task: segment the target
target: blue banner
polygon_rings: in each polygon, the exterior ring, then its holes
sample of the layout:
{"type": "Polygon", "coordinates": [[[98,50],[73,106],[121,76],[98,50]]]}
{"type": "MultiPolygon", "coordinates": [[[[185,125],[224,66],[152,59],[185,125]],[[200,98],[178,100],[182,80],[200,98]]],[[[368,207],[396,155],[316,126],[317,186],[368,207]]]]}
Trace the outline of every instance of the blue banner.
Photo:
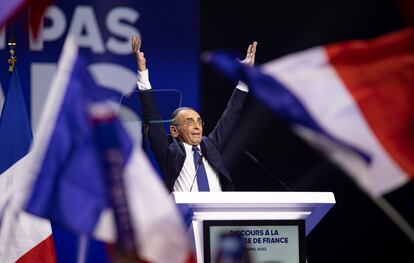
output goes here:
{"type": "MultiPolygon", "coordinates": [[[[24,12],[8,29],[0,28],[0,106],[8,89],[10,76],[7,63],[9,56],[7,44],[11,32],[16,39],[16,53],[23,95],[30,114],[32,129],[35,133],[43,106],[49,93],[50,85],[56,71],[57,62],[68,34],[75,35],[79,44],[81,53],[95,82],[102,86],[113,88],[123,93],[136,87],[137,64],[131,52],[131,35],[140,34],[143,42],[142,50],[145,54],[150,72],[150,80],[154,89],[178,89],[183,93],[183,104],[199,109],[199,84],[198,1],[188,0],[173,1],[169,0],[119,0],[115,1],[79,0],[66,1],[56,0],[53,5],[48,7],[44,17],[42,34],[36,41],[32,39],[27,24],[28,12],[24,12]]],[[[56,252],[59,262],[74,262],[79,256],[79,238],[53,223],[53,228],[56,252]]],[[[86,262],[108,262],[103,244],[91,240],[87,241],[86,262]]]]}
{"type": "Polygon", "coordinates": [[[147,59],[147,65],[150,70],[150,79],[154,89],[179,89],[183,94],[183,104],[199,109],[199,56],[198,33],[198,1],[187,0],[175,1],[168,0],[138,1],[127,0],[109,1],[84,0],[72,1],[56,0],[53,5],[47,8],[43,24],[43,33],[36,41],[31,37],[31,33],[26,25],[29,12],[22,14],[10,28],[0,30],[0,79],[4,95],[7,91],[8,83],[7,60],[9,56],[7,42],[11,31],[14,35],[17,43],[16,52],[21,78],[22,87],[31,118],[32,128],[35,133],[42,107],[49,91],[49,87],[56,70],[56,63],[58,59],[66,37],[70,33],[77,37],[81,54],[86,60],[88,67],[96,82],[101,85],[114,88],[120,91],[125,92],[136,86],[136,72],[137,68],[135,60],[131,53],[131,35],[140,34],[143,40],[142,49],[147,59]]]}

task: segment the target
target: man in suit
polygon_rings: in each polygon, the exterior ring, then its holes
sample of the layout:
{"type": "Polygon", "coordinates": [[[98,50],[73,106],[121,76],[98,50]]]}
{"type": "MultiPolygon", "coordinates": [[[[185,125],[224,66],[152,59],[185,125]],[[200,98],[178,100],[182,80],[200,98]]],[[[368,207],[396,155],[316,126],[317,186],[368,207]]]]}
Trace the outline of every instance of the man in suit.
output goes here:
{"type": "MultiPolygon", "coordinates": [[[[212,132],[207,136],[203,136],[203,122],[199,114],[193,108],[185,107],[177,109],[172,115],[172,120],[170,126],[170,134],[169,136],[161,123],[155,120],[162,120],[152,98],[151,89],[144,53],[140,51],[141,41],[138,36],[132,36],[132,49],[138,65],[138,79],[137,83],[139,90],[144,122],[147,126],[150,145],[162,173],[165,184],[170,191],[231,191],[236,190],[231,177],[225,166],[222,156],[225,144],[232,134],[235,125],[239,118],[248,93],[248,87],[240,82],[233,93],[223,114],[212,132]]],[[[246,58],[240,62],[253,67],[257,42],[255,42],[248,47],[246,58]]]]}

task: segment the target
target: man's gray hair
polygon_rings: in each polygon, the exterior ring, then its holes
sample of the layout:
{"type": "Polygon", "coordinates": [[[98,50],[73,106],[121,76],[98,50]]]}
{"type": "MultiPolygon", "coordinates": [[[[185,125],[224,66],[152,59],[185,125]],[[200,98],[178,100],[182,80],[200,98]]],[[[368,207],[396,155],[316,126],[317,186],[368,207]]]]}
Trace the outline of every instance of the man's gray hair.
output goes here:
{"type": "Polygon", "coordinates": [[[191,110],[196,111],[196,110],[190,107],[180,107],[175,110],[174,111],[171,115],[171,120],[170,125],[174,125],[178,124],[177,121],[178,113],[179,115],[180,111],[185,110],[191,110]]]}

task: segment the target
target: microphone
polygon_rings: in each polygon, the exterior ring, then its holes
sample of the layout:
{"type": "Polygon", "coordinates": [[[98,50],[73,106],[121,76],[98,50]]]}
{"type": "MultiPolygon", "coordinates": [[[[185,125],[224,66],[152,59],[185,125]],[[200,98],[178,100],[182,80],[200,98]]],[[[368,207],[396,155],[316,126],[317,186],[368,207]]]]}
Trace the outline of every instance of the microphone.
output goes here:
{"type": "Polygon", "coordinates": [[[244,152],[248,157],[251,160],[256,164],[263,170],[268,174],[272,176],[273,178],[277,180],[279,184],[283,186],[286,190],[291,191],[291,189],[279,178],[275,175],[268,169],[261,164],[258,159],[251,154],[251,153],[246,150],[244,152]]]}
{"type": "Polygon", "coordinates": [[[191,192],[194,184],[195,183],[195,179],[197,178],[199,168],[200,168],[202,160],[204,157],[200,152],[200,157],[197,163],[197,167],[196,168],[194,177],[190,188],[189,192],[191,192]]]}

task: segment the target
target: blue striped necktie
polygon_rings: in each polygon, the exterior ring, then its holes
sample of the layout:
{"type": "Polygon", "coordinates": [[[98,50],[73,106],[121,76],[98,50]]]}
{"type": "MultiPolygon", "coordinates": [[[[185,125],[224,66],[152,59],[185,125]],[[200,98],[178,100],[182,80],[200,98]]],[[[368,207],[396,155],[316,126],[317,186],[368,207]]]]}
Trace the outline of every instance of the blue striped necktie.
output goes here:
{"type": "Polygon", "coordinates": [[[194,161],[196,172],[196,173],[198,188],[199,191],[209,191],[209,187],[208,182],[206,171],[203,163],[201,159],[199,158],[202,158],[198,147],[197,146],[193,146],[192,149],[194,153],[194,161]]]}

